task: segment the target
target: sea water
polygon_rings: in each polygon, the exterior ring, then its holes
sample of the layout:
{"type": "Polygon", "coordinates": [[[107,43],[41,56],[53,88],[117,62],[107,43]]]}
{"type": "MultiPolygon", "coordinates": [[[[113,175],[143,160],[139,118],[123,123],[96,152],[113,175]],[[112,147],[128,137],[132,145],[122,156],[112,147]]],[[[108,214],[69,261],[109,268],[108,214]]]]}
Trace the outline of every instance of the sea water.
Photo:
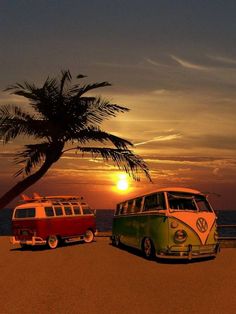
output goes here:
{"type": "MultiPolygon", "coordinates": [[[[96,212],[96,220],[97,230],[101,232],[110,231],[112,230],[112,222],[114,214],[114,209],[98,209],[96,212]]],[[[12,209],[4,209],[0,211],[0,235],[11,235],[11,225],[12,209]]],[[[236,225],[236,210],[225,210],[223,211],[216,211],[217,219],[217,225],[236,225]]],[[[220,237],[236,237],[236,227],[232,228],[223,227],[223,228],[219,227],[218,229],[220,237]]]]}
{"type": "MultiPolygon", "coordinates": [[[[235,225],[235,227],[220,227],[218,228],[219,236],[222,237],[236,237],[236,210],[226,210],[222,211],[216,211],[217,219],[217,223],[219,226],[222,225],[235,225]]],[[[97,227],[98,231],[111,231],[112,227],[112,222],[114,214],[114,210],[110,210],[109,209],[105,210],[97,210],[96,213],[96,217],[97,227]]]]}

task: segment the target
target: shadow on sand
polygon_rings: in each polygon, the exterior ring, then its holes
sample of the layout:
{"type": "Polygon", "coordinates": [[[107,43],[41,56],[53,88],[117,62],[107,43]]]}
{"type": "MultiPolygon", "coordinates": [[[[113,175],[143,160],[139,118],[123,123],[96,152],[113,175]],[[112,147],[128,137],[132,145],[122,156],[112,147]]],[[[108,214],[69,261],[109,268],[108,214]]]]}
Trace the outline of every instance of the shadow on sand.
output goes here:
{"type": "MultiPolygon", "coordinates": [[[[160,264],[190,264],[209,261],[214,259],[216,257],[210,257],[191,259],[192,260],[186,259],[182,259],[160,258],[155,257],[148,259],[148,260],[159,263],[160,264]]],[[[120,244],[119,247],[114,246],[111,242],[110,245],[115,247],[118,249],[125,251],[129,253],[137,256],[147,260],[147,259],[141,251],[137,249],[126,246],[124,244],[120,244]]]]}
{"type": "MultiPolygon", "coordinates": [[[[13,248],[9,250],[13,252],[16,251],[51,251],[55,250],[55,249],[51,249],[46,245],[37,245],[33,246],[29,245],[28,246],[13,248]]],[[[84,245],[88,244],[83,241],[74,241],[72,242],[66,242],[60,243],[56,249],[57,250],[59,249],[63,249],[67,247],[77,246],[84,245]]],[[[96,240],[95,239],[92,243],[88,243],[91,245],[91,244],[96,242],[96,240]]]]}

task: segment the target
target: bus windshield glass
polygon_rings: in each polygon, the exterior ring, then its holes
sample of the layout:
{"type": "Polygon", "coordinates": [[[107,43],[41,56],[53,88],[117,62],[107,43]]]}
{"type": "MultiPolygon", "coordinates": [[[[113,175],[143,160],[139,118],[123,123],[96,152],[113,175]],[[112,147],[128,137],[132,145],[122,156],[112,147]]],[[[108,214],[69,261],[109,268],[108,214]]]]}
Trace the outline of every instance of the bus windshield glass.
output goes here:
{"type": "Polygon", "coordinates": [[[199,195],[187,193],[173,192],[169,192],[168,194],[167,192],[168,198],[169,206],[171,210],[185,211],[189,211],[212,212],[212,210],[209,204],[204,195],[199,195]]]}

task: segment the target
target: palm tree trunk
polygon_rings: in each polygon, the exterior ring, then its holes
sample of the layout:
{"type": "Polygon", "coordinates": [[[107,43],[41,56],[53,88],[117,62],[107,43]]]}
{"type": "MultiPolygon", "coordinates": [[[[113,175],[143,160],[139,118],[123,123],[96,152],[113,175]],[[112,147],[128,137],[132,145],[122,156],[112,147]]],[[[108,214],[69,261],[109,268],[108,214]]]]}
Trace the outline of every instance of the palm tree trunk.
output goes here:
{"type": "Polygon", "coordinates": [[[3,195],[0,199],[0,209],[2,209],[16,197],[20,194],[22,193],[29,187],[35,183],[45,174],[55,161],[49,160],[46,159],[44,163],[40,169],[33,174],[27,177],[21,181],[16,184],[16,185],[3,195]]]}

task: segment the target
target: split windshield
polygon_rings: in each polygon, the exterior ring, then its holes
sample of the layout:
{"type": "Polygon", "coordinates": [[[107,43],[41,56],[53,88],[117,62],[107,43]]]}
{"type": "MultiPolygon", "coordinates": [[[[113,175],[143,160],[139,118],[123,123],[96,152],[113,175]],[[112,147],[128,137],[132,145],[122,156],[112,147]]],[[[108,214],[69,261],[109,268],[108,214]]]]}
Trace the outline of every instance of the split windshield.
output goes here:
{"type": "Polygon", "coordinates": [[[212,210],[208,202],[205,197],[206,196],[187,193],[174,192],[171,192],[167,193],[168,198],[169,206],[171,210],[185,211],[189,211],[212,212],[212,210]]]}
{"type": "Polygon", "coordinates": [[[20,209],[16,209],[14,217],[17,218],[30,218],[35,217],[35,208],[18,208],[20,209]]]}

